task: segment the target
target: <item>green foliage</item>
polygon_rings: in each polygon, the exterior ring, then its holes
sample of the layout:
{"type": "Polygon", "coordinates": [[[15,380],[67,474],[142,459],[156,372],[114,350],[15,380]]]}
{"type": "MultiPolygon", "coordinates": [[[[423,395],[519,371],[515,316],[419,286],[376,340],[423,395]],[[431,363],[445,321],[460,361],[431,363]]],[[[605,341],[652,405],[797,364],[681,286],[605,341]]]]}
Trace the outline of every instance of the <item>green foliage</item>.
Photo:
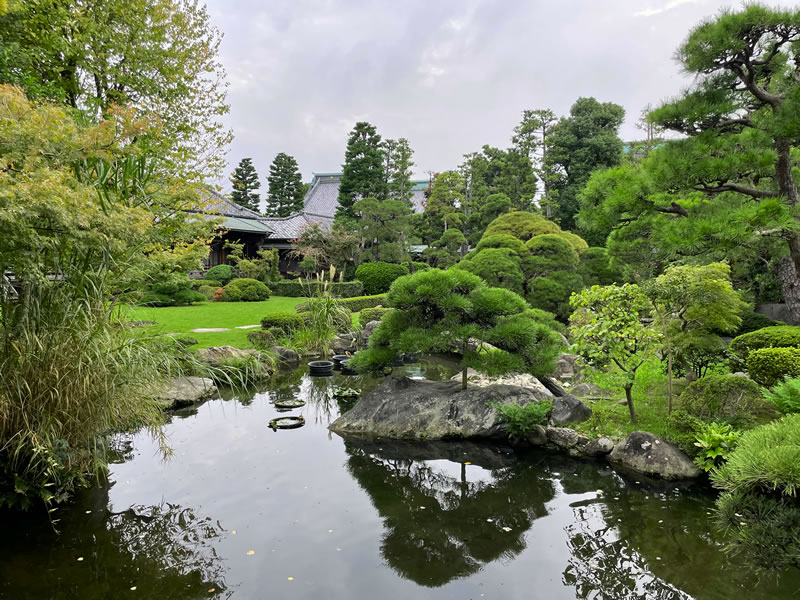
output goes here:
{"type": "Polygon", "coordinates": [[[589,287],[593,285],[610,285],[624,282],[622,273],[615,263],[615,261],[606,248],[598,247],[589,247],[580,256],[580,263],[578,268],[578,272],[581,276],[585,286],[589,287]]]}
{"type": "MultiPolygon", "coordinates": [[[[354,313],[359,312],[366,308],[372,308],[385,305],[387,301],[387,294],[378,294],[370,296],[360,296],[349,298],[342,298],[341,305],[354,313]]],[[[310,305],[306,302],[302,302],[296,305],[297,312],[308,312],[310,305]]]]}
{"type": "Polygon", "coordinates": [[[494,234],[496,235],[485,236],[480,240],[476,246],[465,258],[471,258],[482,250],[492,248],[507,248],[516,254],[521,259],[528,255],[528,249],[525,244],[518,238],[512,235],[506,234],[494,234]]]}
{"type": "Polygon", "coordinates": [[[488,287],[480,278],[461,269],[441,270],[434,269],[400,277],[388,292],[386,304],[397,309],[386,314],[370,338],[369,349],[356,354],[351,364],[359,369],[381,368],[403,353],[461,350],[462,368],[473,367],[480,371],[496,374],[512,370],[543,374],[551,371],[561,347],[561,341],[555,332],[523,314],[527,309],[526,301],[509,290],[488,287]],[[481,342],[476,350],[469,350],[469,341],[474,338],[481,342]],[[482,346],[484,341],[496,346],[497,350],[489,351],[482,346]]]}
{"type": "Polygon", "coordinates": [[[514,403],[496,403],[491,405],[498,413],[502,421],[507,425],[509,436],[523,436],[533,430],[535,426],[547,424],[549,414],[552,409],[552,402],[548,400],[544,400],[540,402],[532,402],[524,406],[514,403]]]}
{"type": "Polygon", "coordinates": [[[553,233],[558,233],[561,231],[559,227],[556,223],[549,221],[540,215],[528,212],[520,211],[514,211],[500,216],[490,223],[483,235],[483,239],[495,235],[510,235],[517,238],[522,241],[525,242],[538,235],[553,233]]]}
{"type": "Polygon", "coordinates": [[[561,319],[566,321],[571,313],[569,301],[571,295],[582,288],[582,281],[579,275],[565,271],[555,271],[546,276],[534,277],[527,281],[528,292],[526,298],[532,307],[551,312],[561,319]]]}
{"type": "Polygon", "coordinates": [[[270,295],[270,289],[263,283],[254,279],[241,278],[233,280],[224,287],[225,292],[222,299],[229,302],[248,301],[250,302],[267,300],[270,295]]]}
{"type": "Polygon", "coordinates": [[[229,265],[221,264],[212,267],[206,272],[205,276],[207,280],[211,280],[218,281],[223,286],[232,280],[234,276],[233,267],[229,265]]]}
{"type": "Polygon", "coordinates": [[[358,198],[376,198],[382,201],[386,196],[386,185],[383,161],[384,157],[381,144],[381,136],[377,134],[376,127],[366,122],[357,122],[349,135],[345,155],[345,160],[339,192],[337,218],[356,218],[357,215],[353,208],[358,198]]]}
{"type": "Polygon", "coordinates": [[[791,378],[800,376],[800,348],[777,348],[763,348],[750,351],[747,360],[747,369],[750,376],[756,381],[766,386],[772,386],[780,382],[786,377],[791,378]]]}
{"type": "Polygon", "coordinates": [[[268,192],[265,213],[270,216],[279,218],[286,217],[303,209],[304,190],[302,182],[302,176],[295,158],[280,151],[275,157],[270,165],[268,179],[268,192]]]}
{"type": "Polygon", "coordinates": [[[696,440],[694,444],[699,450],[694,463],[707,472],[719,467],[726,461],[735,448],[741,434],[732,428],[731,424],[714,422],[705,424],[699,428],[696,434],[696,440]]]}
{"type": "Polygon", "coordinates": [[[335,269],[331,267],[328,281],[322,275],[318,281],[324,285],[318,286],[307,302],[309,311],[303,315],[304,319],[304,327],[303,336],[305,349],[319,354],[324,358],[328,357],[331,343],[340,331],[348,331],[352,325],[351,311],[343,306],[342,301],[332,296],[329,291],[328,284],[334,279],[335,269]]]}
{"type": "Polygon", "coordinates": [[[466,239],[461,231],[454,228],[450,228],[443,233],[439,239],[431,243],[430,247],[425,249],[424,256],[433,263],[436,268],[444,269],[456,264],[460,258],[460,252],[466,243],[466,239]]]}
{"type": "Polygon", "coordinates": [[[524,257],[522,266],[527,278],[545,275],[554,271],[572,271],[578,268],[579,258],[577,253],[568,241],[556,234],[543,234],[531,238],[526,244],[528,252],[524,257]]]}
{"type": "Polygon", "coordinates": [[[360,322],[364,325],[370,322],[375,321],[380,321],[383,316],[388,312],[394,309],[389,308],[379,307],[372,308],[367,308],[363,309],[360,313],[360,322]]]}
{"type": "Polygon", "coordinates": [[[705,422],[681,408],[674,410],[667,416],[666,423],[671,433],[666,437],[678,446],[689,456],[695,456],[699,449],[695,445],[697,432],[701,430],[706,424],[705,422]]]}
{"type": "MultiPolygon", "coordinates": [[[[317,287],[322,286],[317,282],[312,281],[308,282],[297,280],[283,280],[270,282],[269,286],[274,296],[289,297],[304,297],[307,292],[314,293],[317,287]]],[[[330,293],[336,297],[345,298],[352,298],[359,297],[364,291],[363,284],[359,281],[353,281],[351,282],[336,282],[329,284],[330,293]]]]}
{"type": "Polygon", "coordinates": [[[705,421],[723,420],[739,428],[751,427],[755,422],[770,420],[774,415],[774,411],[763,401],[760,387],[748,378],[730,375],[709,375],[690,384],[679,398],[679,406],[690,414],[705,421]]]}
{"type": "Polygon", "coordinates": [[[523,293],[524,279],[518,255],[508,248],[486,248],[469,259],[462,260],[456,267],[470,272],[478,276],[491,286],[504,288],[519,294],[523,293]]]}
{"type": "Polygon", "coordinates": [[[742,322],[735,334],[737,337],[747,333],[770,327],[782,326],[786,326],[786,323],[774,320],[766,316],[756,312],[751,307],[747,307],[741,314],[742,322]]]}
{"type": "Polygon", "coordinates": [[[256,212],[260,212],[260,196],[255,190],[259,189],[261,185],[256,171],[252,163],[252,158],[243,158],[233,172],[230,179],[232,185],[231,200],[241,206],[247,208],[256,212]]]}
{"type": "Polygon", "coordinates": [[[342,223],[335,223],[330,230],[324,229],[316,222],[303,229],[298,239],[294,243],[294,249],[291,256],[301,259],[300,266],[305,273],[316,273],[335,266],[340,273],[350,273],[354,260],[359,256],[361,239],[351,231],[350,225],[354,225],[354,219],[348,218],[342,223]]]}
{"type": "Polygon", "coordinates": [[[763,390],[764,399],[775,407],[781,414],[789,414],[800,413],[800,378],[792,378],[779,383],[775,385],[772,391],[768,390],[763,390]]]}
{"type": "Polygon", "coordinates": [[[356,279],[362,283],[364,292],[368,295],[375,295],[384,293],[388,291],[394,281],[400,277],[408,274],[408,267],[404,264],[394,264],[382,262],[361,263],[356,270],[356,279]]]}
{"type": "Polygon", "coordinates": [[[265,330],[272,330],[272,328],[279,328],[285,334],[290,334],[304,326],[304,319],[302,314],[294,313],[275,313],[264,317],[261,319],[261,327],[265,330]]]}
{"type": "Polygon", "coordinates": [[[222,287],[222,285],[220,281],[208,279],[192,279],[191,282],[191,287],[199,291],[202,286],[208,286],[213,288],[222,287]]]}
{"type": "Polygon", "coordinates": [[[537,308],[533,308],[526,310],[524,314],[535,321],[546,325],[555,331],[565,336],[568,332],[567,327],[562,323],[556,320],[555,316],[553,313],[537,308]]]}
{"type": "Polygon", "coordinates": [[[800,327],[786,326],[774,326],[761,329],[738,336],[731,343],[729,348],[730,352],[734,354],[743,361],[746,362],[749,356],[752,351],[764,348],[796,348],[800,347],[800,327]]]}
{"type": "Polygon", "coordinates": [[[415,269],[423,271],[430,270],[431,267],[432,266],[424,262],[419,262],[415,261],[411,263],[415,269]]]}
{"type": "Polygon", "coordinates": [[[144,306],[178,306],[189,305],[195,302],[202,302],[206,300],[206,296],[198,291],[192,290],[190,281],[186,275],[182,274],[176,274],[170,277],[168,281],[151,285],[149,290],[143,294],[138,303],[144,306]]]}
{"type": "Polygon", "coordinates": [[[353,212],[358,216],[358,223],[357,232],[362,241],[362,245],[365,249],[362,255],[362,259],[369,260],[399,262],[406,257],[404,242],[409,236],[412,211],[408,203],[402,200],[389,198],[382,200],[374,198],[364,198],[356,202],[353,206],[353,212]]]}

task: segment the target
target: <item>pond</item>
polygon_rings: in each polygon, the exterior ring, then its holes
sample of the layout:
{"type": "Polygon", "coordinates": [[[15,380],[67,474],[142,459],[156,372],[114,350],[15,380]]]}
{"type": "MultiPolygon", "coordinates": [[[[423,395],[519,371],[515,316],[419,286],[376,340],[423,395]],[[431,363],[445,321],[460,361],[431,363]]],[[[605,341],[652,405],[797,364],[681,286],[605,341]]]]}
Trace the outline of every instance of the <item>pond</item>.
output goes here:
{"type": "MultiPolygon", "coordinates": [[[[714,496],[700,486],[679,487],[625,479],[604,464],[581,461],[543,451],[519,454],[501,446],[471,443],[403,443],[346,441],[326,429],[342,408],[332,396],[333,385],[375,386],[377,381],[342,377],[310,378],[300,369],[243,398],[225,397],[173,415],[165,429],[173,454],[166,461],[147,432],[120,438],[108,483],[82,492],[73,503],[54,512],[58,534],[40,514],[0,515],[0,599],[79,598],[83,600],[114,598],[194,599],[198,598],[413,599],[622,599],[637,598],[722,600],[745,594],[749,600],[796,598],[800,587],[800,571],[763,575],[727,556],[709,518],[714,496]],[[267,422],[286,415],[304,415],[306,424],[302,428],[272,431],[267,422]],[[281,412],[272,403],[289,398],[304,399],[306,406],[281,412]]],[[[445,361],[399,368],[399,372],[441,380],[454,372],[445,361]]]]}

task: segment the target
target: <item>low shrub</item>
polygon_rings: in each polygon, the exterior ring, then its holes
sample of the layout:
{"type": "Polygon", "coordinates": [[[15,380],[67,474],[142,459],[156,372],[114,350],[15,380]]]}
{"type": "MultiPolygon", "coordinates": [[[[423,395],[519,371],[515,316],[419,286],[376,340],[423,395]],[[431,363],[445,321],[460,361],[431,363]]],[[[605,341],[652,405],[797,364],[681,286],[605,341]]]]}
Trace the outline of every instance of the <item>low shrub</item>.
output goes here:
{"type": "Polygon", "coordinates": [[[753,381],[747,378],[731,375],[709,375],[690,384],[679,398],[679,406],[688,413],[693,416],[706,421],[720,420],[741,428],[769,420],[775,416],[775,412],[771,405],[764,401],[759,386],[753,381]]]}
{"type": "Polygon", "coordinates": [[[380,321],[384,314],[394,309],[389,308],[379,307],[375,307],[373,308],[366,308],[360,311],[360,321],[362,326],[370,322],[375,321],[380,321]]]}
{"type": "Polygon", "coordinates": [[[413,261],[412,264],[417,271],[426,271],[430,269],[431,268],[429,264],[424,262],[421,262],[413,261]]]}
{"type": "Polygon", "coordinates": [[[394,281],[400,277],[408,274],[408,267],[403,264],[397,264],[382,262],[361,263],[356,270],[356,279],[363,284],[364,293],[371,295],[379,294],[387,292],[394,281]]]}
{"type": "Polygon", "coordinates": [[[694,444],[699,450],[694,462],[701,468],[707,472],[722,465],[728,458],[735,448],[741,433],[735,430],[729,423],[704,423],[697,432],[694,444]]]}
{"type": "Polygon", "coordinates": [[[222,283],[218,280],[204,279],[196,279],[191,281],[191,287],[194,289],[199,291],[201,287],[205,286],[209,286],[213,288],[217,288],[222,287],[222,283]]]}
{"type": "MultiPolygon", "coordinates": [[[[310,294],[316,294],[322,284],[316,281],[310,282],[295,280],[270,281],[270,287],[272,291],[273,295],[285,297],[306,297],[310,294]]],[[[364,290],[361,281],[350,281],[346,282],[340,282],[328,283],[328,289],[333,297],[346,298],[350,298],[362,295],[364,290]]]]}
{"type": "Polygon", "coordinates": [[[223,286],[233,279],[234,275],[233,268],[229,265],[221,264],[210,268],[205,275],[205,279],[208,280],[218,281],[223,286]]]}
{"type": "Polygon", "coordinates": [[[207,285],[203,285],[198,288],[196,292],[203,294],[207,301],[212,301],[214,298],[217,289],[222,289],[218,287],[214,287],[207,285]]]}
{"type": "Polygon", "coordinates": [[[689,456],[695,456],[698,452],[698,448],[694,445],[696,441],[696,434],[705,424],[702,420],[682,409],[675,409],[667,417],[668,434],[666,436],[669,441],[675,444],[689,456]]]}
{"type": "Polygon", "coordinates": [[[247,335],[247,339],[253,346],[255,348],[259,350],[270,350],[275,344],[275,337],[269,330],[255,330],[249,332],[247,335]]]}
{"type": "MultiPolygon", "coordinates": [[[[367,308],[372,308],[386,304],[386,294],[379,294],[372,296],[363,296],[348,298],[342,298],[340,301],[341,306],[345,307],[353,313],[360,312],[367,308]]],[[[297,304],[295,310],[299,313],[309,311],[309,302],[302,302],[297,304]]]]}
{"type": "Polygon", "coordinates": [[[537,425],[546,425],[549,413],[552,409],[552,402],[548,400],[544,400],[540,402],[532,402],[524,406],[513,403],[496,403],[491,405],[499,414],[501,420],[507,424],[508,431],[510,436],[521,436],[531,431],[537,425]]]}
{"type": "Polygon", "coordinates": [[[304,326],[304,318],[302,314],[288,313],[275,313],[264,317],[261,321],[261,327],[265,330],[271,330],[271,328],[279,328],[285,334],[290,334],[304,326]]]}
{"type": "Polygon", "coordinates": [[[737,337],[747,333],[770,327],[781,326],[786,326],[786,323],[774,320],[762,314],[756,312],[751,308],[740,315],[742,320],[741,324],[736,333],[737,337]]]}
{"type": "Polygon", "coordinates": [[[153,285],[150,290],[144,293],[139,302],[140,305],[157,307],[189,305],[195,302],[202,302],[207,299],[204,295],[191,289],[187,278],[186,282],[153,285]]]}
{"type": "Polygon", "coordinates": [[[800,347],[800,327],[786,326],[774,326],[764,328],[741,335],[737,337],[730,343],[729,351],[746,363],[751,351],[766,348],[777,348],[800,347]]]}
{"type": "Polygon", "coordinates": [[[231,281],[224,287],[225,293],[222,300],[231,302],[242,301],[262,301],[267,300],[270,296],[270,289],[263,283],[255,279],[239,278],[231,281]]]}
{"type": "Polygon", "coordinates": [[[275,340],[277,340],[282,337],[286,335],[286,333],[281,327],[275,326],[271,326],[263,330],[272,335],[275,340]]]}
{"type": "Polygon", "coordinates": [[[772,348],[763,348],[750,351],[747,361],[748,374],[756,381],[766,386],[772,386],[782,381],[787,377],[791,378],[800,376],[800,348],[788,347],[776,347],[772,348]]]}
{"type": "Polygon", "coordinates": [[[779,569],[791,566],[800,567],[800,504],[797,499],[800,486],[800,414],[786,415],[779,421],[759,427],[742,435],[737,448],[730,455],[727,462],[709,474],[713,485],[723,492],[717,502],[717,522],[732,540],[732,549],[744,554],[761,566],[772,569],[779,569]]]}
{"type": "Polygon", "coordinates": [[[536,308],[532,308],[525,311],[524,315],[530,317],[535,321],[546,325],[565,336],[567,335],[568,331],[567,326],[557,320],[554,314],[545,310],[536,308]]]}
{"type": "Polygon", "coordinates": [[[789,414],[800,413],[800,378],[792,378],[776,385],[772,391],[766,390],[763,392],[765,400],[772,404],[783,414],[789,414]]]}

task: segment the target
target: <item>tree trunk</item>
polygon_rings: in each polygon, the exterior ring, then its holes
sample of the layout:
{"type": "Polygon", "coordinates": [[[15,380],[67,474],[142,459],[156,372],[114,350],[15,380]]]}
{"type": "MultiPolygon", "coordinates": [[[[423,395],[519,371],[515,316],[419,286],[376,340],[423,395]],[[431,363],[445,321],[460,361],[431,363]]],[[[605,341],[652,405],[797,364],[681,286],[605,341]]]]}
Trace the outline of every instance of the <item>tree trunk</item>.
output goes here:
{"type": "Polygon", "coordinates": [[[624,388],[631,421],[631,423],[637,423],[637,420],[631,391],[633,383],[631,383],[624,388]]]}
{"type": "MultiPolygon", "coordinates": [[[[463,365],[462,374],[462,390],[467,390],[468,374],[468,367],[463,365]]],[[[468,340],[464,340],[462,343],[462,360],[466,356],[468,344],[468,340]]]]}
{"type": "Polygon", "coordinates": [[[793,249],[792,246],[798,246],[798,241],[796,237],[789,242],[791,254],[781,259],[778,265],[778,277],[781,283],[783,298],[790,312],[793,324],[800,324],[800,278],[798,274],[797,262],[800,257],[800,253],[793,249]]]}
{"type": "MultiPolygon", "coordinates": [[[[788,240],[789,256],[779,261],[778,274],[781,283],[784,298],[795,325],[800,323],[800,235],[794,235],[788,240]]],[[[776,143],[777,158],[776,167],[776,176],[781,194],[793,209],[797,205],[798,199],[798,192],[795,183],[792,170],[793,166],[791,158],[791,144],[786,140],[777,138],[776,143]]]]}
{"type": "Polygon", "coordinates": [[[673,357],[671,347],[668,350],[668,414],[671,414],[672,410],[673,398],[673,357]]]}

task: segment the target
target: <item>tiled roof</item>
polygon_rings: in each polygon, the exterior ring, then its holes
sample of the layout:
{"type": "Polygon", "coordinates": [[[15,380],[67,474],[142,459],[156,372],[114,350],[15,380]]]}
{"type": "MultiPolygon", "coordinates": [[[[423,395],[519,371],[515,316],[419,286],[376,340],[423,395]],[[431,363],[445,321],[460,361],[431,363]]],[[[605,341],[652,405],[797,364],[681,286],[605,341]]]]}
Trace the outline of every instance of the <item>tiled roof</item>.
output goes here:
{"type": "Polygon", "coordinates": [[[304,229],[315,223],[319,223],[324,230],[329,230],[334,219],[325,217],[318,217],[302,212],[281,218],[262,218],[262,222],[272,230],[271,239],[282,239],[293,240],[298,238],[304,229]]]}
{"type": "MultiPolygon", "coordinates": [[[[307,193],[304,200],[304,212],[309,215],[328,218],[332,219],[335,215],[338,207],[339,186],[341,182],[342,173],[314,173],[312,184],[307,193]]],[[[429,180],[410,180],[412,194],[411,201],[414,212],[420,213],[424,211],[425,199],[424,193],[429,184],[429,180]]]]}
{"type": "Polygon", "coordinates": [[[255,211],[248,209],[237,204],[231,200],[208,188],[204,188],[203,192],[205,196],[205,211],[212,214],[245,219],[261,219],[262,215],[255,211]]]}

